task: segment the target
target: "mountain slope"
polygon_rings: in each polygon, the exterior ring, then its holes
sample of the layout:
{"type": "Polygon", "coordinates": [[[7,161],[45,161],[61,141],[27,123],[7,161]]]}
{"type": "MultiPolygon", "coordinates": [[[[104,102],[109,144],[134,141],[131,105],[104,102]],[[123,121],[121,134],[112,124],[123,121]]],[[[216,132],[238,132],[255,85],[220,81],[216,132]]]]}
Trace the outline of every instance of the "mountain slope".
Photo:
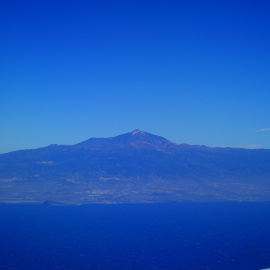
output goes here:
{"type": "Polygon", "coordinates": [[[115,137],[105,138],[91,138],[85,141],[78,144],[76,146],[91,147],[101,148],[108,147],[112,148],[115,147],[126,147],[149,148],[161,149],[165,149],[168,147],[173,147],[175,144],[172,143],[166,139],[162,137],[150,134],[151,133],[144,132],[137,129],[132,132],[121,135],[115,137]]]}
{"type": "Polygon", "coordinates": [[[41,202],[47,200],[59,201],[65,203],[114,202],[150,202],[170,200],[174,201],[195,200],[270,200],[270,150],[262,149],[251,150],[247,149],[225,148],[215,148],[172,143],[164,138],[143,131],[135,130],[132,132],[109,138],[93,138],[74,145],[52,145],[38,149],[17,151],[0,155],[0,194],[3,202],[41,202]]]}

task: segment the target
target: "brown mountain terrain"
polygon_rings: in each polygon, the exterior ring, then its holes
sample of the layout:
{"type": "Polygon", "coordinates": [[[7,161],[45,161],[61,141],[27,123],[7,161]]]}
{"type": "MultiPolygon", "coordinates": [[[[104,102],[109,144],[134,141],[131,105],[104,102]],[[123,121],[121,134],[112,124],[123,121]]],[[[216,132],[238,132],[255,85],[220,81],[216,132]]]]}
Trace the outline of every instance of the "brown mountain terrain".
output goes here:
{"type": "Polygon", "coordinates": [[[156,202],[173,201],[177,202],[190,201],[225,201],[229,200],[246,201],[255,201],[270,200],[270,150],[262,149],[218,148],[203,146],[173,143],[162,137],[138,130],[110,138],[91,138],[75,145],[52,145],[37,149],[16,151],[0,155],[0,202],[19,203],[32,203],[63,204],[102,203],[138,202],[156,202]]]}

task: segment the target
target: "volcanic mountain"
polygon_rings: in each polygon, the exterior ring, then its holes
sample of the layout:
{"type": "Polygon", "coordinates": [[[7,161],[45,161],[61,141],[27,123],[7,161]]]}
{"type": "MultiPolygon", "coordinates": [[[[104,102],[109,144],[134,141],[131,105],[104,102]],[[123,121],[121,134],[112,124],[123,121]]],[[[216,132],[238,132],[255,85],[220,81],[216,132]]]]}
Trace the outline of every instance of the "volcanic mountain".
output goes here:
{"type": "Polygon", "coordinates": [[[75,145],[53,145],[36,149],[16,151],[0,155],[0,201],[7,202],[41,203],[51,201],[65,204],[134,202],[193,201],[242,200],[251,201],[270,200],[270,150],[264,149],[216,148],[203,146],[173,143],[162,137],[138,130],[111,138],[91,138],[75,145]]]}

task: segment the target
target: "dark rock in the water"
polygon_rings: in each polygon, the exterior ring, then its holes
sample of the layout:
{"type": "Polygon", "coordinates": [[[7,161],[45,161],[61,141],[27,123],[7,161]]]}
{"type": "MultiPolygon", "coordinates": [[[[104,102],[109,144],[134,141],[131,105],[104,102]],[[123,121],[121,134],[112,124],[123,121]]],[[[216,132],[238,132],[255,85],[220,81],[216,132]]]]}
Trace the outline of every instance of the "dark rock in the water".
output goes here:
{"type": "Polygon", "coordinates": [[[47,200],[45,201],[44,201],[43,205],[46,206],[57,206],[62,205],[64,204],[59,202],[47,200]]]}

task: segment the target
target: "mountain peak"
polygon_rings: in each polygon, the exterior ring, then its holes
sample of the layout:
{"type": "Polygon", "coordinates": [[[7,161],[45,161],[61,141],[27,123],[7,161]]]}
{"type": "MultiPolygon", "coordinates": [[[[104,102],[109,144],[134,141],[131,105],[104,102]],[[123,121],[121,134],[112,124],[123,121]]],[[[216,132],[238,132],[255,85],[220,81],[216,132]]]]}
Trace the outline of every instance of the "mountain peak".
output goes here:
{"type": "Polygon", "coordinates": [[[145,135],[145,132],[138,130],[140,129],[135,129],[132,133],[132,135],[141,134],[141,135],[145,135]]]}
{"type": "Polygon", "coordinates": [[[159,149],[164,146],[173,145],[175,145],[166,139],[162,137],[146,132],[142,131],[138,129],[135,129],[134,131],[113,137],[107,138],[91,138],[85,141],[78,144],[78,145],[90,147],[115,147],[122,146],[120,147],[126,146],[139,148],[150,147],[155,148],[159,148],[159,149]]]}

